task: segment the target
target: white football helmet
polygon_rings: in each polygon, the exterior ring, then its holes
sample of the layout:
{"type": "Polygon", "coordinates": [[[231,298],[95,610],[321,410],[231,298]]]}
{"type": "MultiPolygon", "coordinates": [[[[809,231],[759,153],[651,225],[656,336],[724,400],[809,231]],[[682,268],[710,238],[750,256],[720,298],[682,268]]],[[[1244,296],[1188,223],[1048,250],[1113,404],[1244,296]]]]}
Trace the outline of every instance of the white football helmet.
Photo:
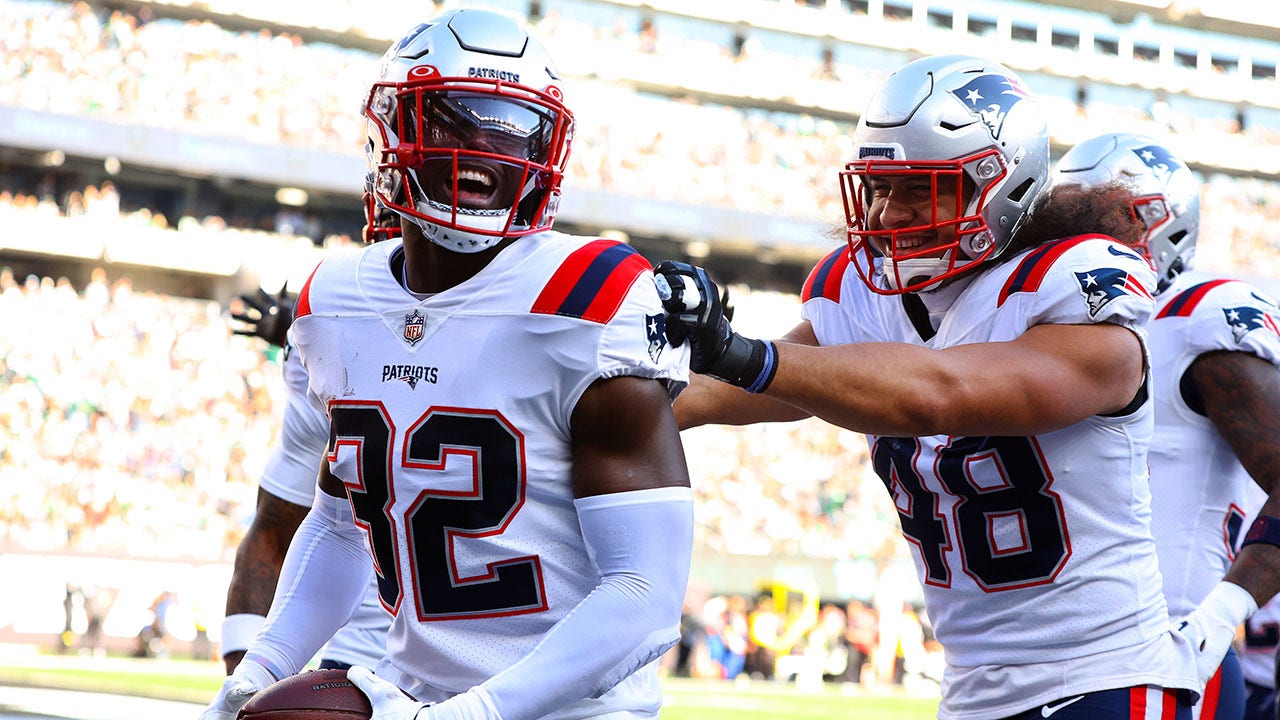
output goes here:
{"type": "Polygon", "coordinates": [[[1177,274],[1191,267],[1198,233],[1200,200],[1199,183],[1186,165],[1162,144],[1148,137],[1130,133],[1109,133],[1078,143],[1059,160],[1053,175],[1054,185],[1078,185],[1087,190],[1118,182],[1127,189],[1132,217],[1145,228],[1142,237],[1131,245],[1147,258],[1157,272],[1158,290],[1166,288],[1177,274]]]}
{"type": "Polygon", "coordinates": [[[922,58],[899,68],[884,82],[863,114],[854,136],[856,157],[840,174],[852,259],[864,281],[879,294],[896,294],[936,289],[942,281],[964,272],[970,265],[995,258],[1007,248],[1048,179],[1049,146],[1046,122],[1039,103],[1015,73],[1000,64],[972,56],[951,55],[922,58]],[[932,211],[919,212],[907,227],[881,227],[878,220],[869,217],[875,187],[893,180],[906,182],[932,194],[932,211]],[[939,195],[956,197],[953,211],[939,210],[939,195]]]}
{"type": "Polygon", "coordinates": [[[458,252],[471,253],[490,248],[505,238],[522,236],[550,228],[557,210],[561,183],[573,131],[572,113],[563,105],[560,82],[547,52],[514,20],[497,12],[475,9],[453,10],[413,29],[389,48],[382,58],[380,76],[365,101],[367,186],[377,206],[384,206],[415,223],[431,241],[458,252]]]}

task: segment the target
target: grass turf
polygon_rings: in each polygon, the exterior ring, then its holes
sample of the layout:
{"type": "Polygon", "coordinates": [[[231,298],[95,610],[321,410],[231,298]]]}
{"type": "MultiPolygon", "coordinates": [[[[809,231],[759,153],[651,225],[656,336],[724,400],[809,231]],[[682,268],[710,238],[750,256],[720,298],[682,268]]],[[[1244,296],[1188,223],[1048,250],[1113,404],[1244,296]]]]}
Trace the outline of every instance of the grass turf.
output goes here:
{"type": "MultiPolygon", "coordinates": [[[[937,699],[912,697],[897,693],[844,692],[832,686],[820,692],[802,693],[790,685],[756,682],[746,685],[721,682],[668,678],[664,680],[665,703],[661,720],[837,720],[930,720],[936,717],[937,699]]],[[[0,654],[0,683],[60,688],[202,703],[210,699],[223,680],[219,663],[182,660],[137,660],[130,658],[98,658],[22,652],[0,654]]]]}

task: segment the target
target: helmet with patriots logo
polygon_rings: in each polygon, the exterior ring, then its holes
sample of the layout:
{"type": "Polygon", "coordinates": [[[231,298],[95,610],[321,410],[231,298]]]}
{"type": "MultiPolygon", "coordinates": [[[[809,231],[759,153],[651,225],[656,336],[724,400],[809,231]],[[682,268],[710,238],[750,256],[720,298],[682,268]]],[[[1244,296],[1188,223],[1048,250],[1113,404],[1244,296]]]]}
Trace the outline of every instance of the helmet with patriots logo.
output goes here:
{"type": "Polygon", "coordinates": [[[1091,138],[1073,147],[1059,161],[1052,176],[1054,185],[1075,185],[1087,191],[1113,184],[1123,185],[1133,219],[1142,226],[1141,236],[1130,244],[1146,258],[1156,270],[1159,290],[1166,288],[1177,274],[1191,267],[1198,233],[1200,198],[1198,182],[1188,167],[1163,144],[1146,136],[1129,133],[1108,133],[1091,138]]]}
{"type": "Polygon", "coordinates": [[[855,157],[840,174],[852,260],[863,279],[876,293],[891,294],[930,290],[979,263],[995,258],[1007,248],[1048,179],[1049,153],[1047,126],[1040,104],[1015,73],[998,63],[964,54],[920,58],[898,69],[882,84],[862,116],[854,136],[855,157]],[[892,226],[877,221],[871,209],[876,193],[887,193],[888,183],[903,182],[924,199],[915,215],[892,226]]]}
{"type": "Polygon", "coordinates": [[[559,78],[546,51],[515,19],[486,9],[453,10],[413,29],[390,47],[382,59],[379,80],[373,84],[364,106],[367,129],[366,155],[367,165],[366,188],[372,197],[369,213],[385,207],[416,224],[429,240],[459,253],[479,252],[503,240],[549,229],[554,219],[573,129],[573,114],[565,107],[559,78]]]}

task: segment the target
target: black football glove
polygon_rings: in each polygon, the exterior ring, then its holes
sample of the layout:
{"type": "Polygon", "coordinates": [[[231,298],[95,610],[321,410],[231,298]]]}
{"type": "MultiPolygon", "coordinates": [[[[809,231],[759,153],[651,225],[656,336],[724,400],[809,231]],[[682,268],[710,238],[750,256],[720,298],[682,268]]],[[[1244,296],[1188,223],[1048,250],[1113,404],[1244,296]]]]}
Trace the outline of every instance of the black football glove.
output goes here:
{"type": "Polygon", "coordinates": [[[246,326],[232,330],[235,334],[262,338],[272,345],[283,347],[286,342],[286,335],[292,321],[296,296],[289,295],[286,288],[282,288],[274,298],[259,287],[256,297],[249,295],[240,295],[239,299],[243,306],[239,312],[232,311],[231,317],[246,326]]]}
{"type": "Polygon", "coordinates": [[[732,308],[728,307],[728,295],[720,290],[704,269],[683,262],[663,261],[654,268],[655,280],[666,315],[666,333],[674,347],[688,340],[691,346],[691,369],[756,393],[764,391],[772,380],[776,367],[776,348],[772,343],[747,338],[733,331],[729,322],[732,316],[732,308]]]}

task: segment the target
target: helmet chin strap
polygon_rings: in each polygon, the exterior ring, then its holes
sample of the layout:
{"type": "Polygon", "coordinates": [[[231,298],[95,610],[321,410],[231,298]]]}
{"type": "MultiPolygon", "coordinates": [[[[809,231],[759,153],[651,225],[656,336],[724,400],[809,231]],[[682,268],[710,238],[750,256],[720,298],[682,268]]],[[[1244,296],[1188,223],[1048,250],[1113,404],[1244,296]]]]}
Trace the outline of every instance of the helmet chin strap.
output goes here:
{"type": "Polygon", "coordinates": [[[432,242],[454,252],[469,254],[481,252],[497,244],[504,239],[500,236],[483,235],[440,226],[424,218],[405,215],[416,225],[421,229],[424,236],[432,242]]]}
{"type": "MultiPolygon", "coordinates": [[[[499,235],[489,235],[451,228],[440,225],[427,218],[401,212],[400,214],[410,220],[421,229],[424,236],[432,242],[454,252],[469,254],[481,252],[499,244],[504,238],[499,235]]],[[[430,200],[416,178],[410,174],[410,187],[420,208],[442,207],[441,212],[452,212],[452,206],[445,210],[445,205],[430,200]]],[[[460,209],[459,214],[465,212],[460,209]]]]}
{"type": "MultiPolygon", "coordinates": [[[[936,258],[911,258],[896,261],[889,257],[884,258],[883,269],[889,288],[898,289],[931,279],[950,269],[950,258],[953,250],[949,250],[940,257],[936,258]],[[903,280],[902,285],[898,284],[899,279],[903,280]]],[[[926,288],[921,292],[927,292],[930,288],[926,288]]]]}

